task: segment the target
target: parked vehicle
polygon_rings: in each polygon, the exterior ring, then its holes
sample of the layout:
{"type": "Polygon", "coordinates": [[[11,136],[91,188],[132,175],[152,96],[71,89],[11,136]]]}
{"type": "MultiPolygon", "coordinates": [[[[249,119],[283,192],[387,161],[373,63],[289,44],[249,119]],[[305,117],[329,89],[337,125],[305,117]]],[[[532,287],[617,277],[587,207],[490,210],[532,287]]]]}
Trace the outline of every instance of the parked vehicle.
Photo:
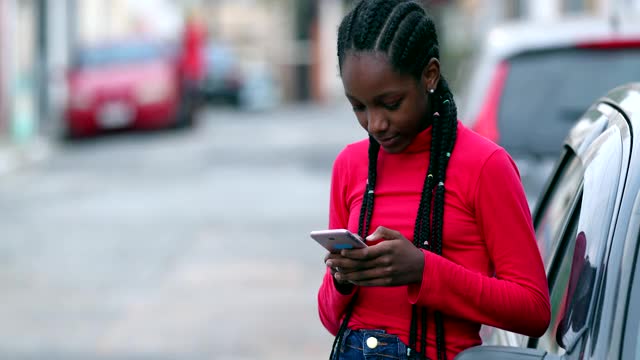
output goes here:
{"type": "Polygon", "coordinates": [[[273,72],[264,61],[242,61],[231,47],[221,42],[211,42],[206,49],[206,75],[200,87],[200,93],[205,102],[211,104],[230,104],[238,109],[250,111],[263,111],[272,109],[280,103],[281,99],[280,89],[273,72]]]}
{"type": "Polygon", "coordinates": [[[514,158],[519,168],[530,203],[533,206],[551,171],[564,137],[582,111],[595,99],[617,85],[640,78],[640,30],[632,24],[621,23],[617,26],[610,19],[598,18],[563,19],[557,23],[521,21],[500,26],[491,31],[473,68],[474,72],[462,93],[461,108],[462,120],[474,130],[504,147],[514,158]]]}
{"type": "Polygon", "coordinates": [[[200,87],[202,94],[207,102],[216,102],[221,101],[236,106],[240,106],[240,94],[245,81],[245,75],[239,60],[231,48],[220,43],[211,43],[206,47],[205,54],[205,76],[203,82],[200,87]]]}
{"type": "Polygon", "coordinates": [[[551,323],[547,332],[540,338],[529,338],[496,329],[488,344],[467,350],[457,356],[455,360],[510,359],[640,359],[640,311],[636,305],[640,303],[640,172],[640,82],[616,88],[592,104],[573,126],[564,142],[559,159],[534,214],[534,227],[549,281],[551,304],[551,323]]]}
{"type": "Polygon", "coordinates": [[[193,116],[190,111],[181,111],[181,84],[175,58],[175,53],[171,46],[163,42],[146,40],[127,40],[84,47],[76,52],[67,78],[68,86],[68,99],[65,114],[67,134],[73,136],[91,135],[106,130],[129,128],[143,129],[168,127],[181,123],[189,123],[191,119],[181,118],[193,116]]]}

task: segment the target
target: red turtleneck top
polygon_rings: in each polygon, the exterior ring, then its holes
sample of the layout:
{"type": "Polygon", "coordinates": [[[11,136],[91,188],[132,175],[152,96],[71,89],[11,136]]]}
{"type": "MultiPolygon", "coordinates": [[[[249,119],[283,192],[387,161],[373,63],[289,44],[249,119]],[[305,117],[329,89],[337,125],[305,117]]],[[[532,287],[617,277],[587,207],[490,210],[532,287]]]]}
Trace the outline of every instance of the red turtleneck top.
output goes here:
{"type": "MultiPolygon", "coordinates": [[[[445,337],[448,359],[463,350],[481,343],[479,332],[481,323],[530,336],[541,336],[547,329],[550,317],[548,286],[542,261],[536,242],[530,212],[516,166],[504,149],[459,124],[456,144],[447,169],[443,237],[443,256],[424,251],[423,283],[396,287],[356,287],[350,295],[343,295],[336,290],[331,274],[328,269],[318,293],[319,316],[324,326],[335,336],[348,303],[357,291],[355,307],[349,323],[350,329],[381,329],[398,336],[408,345],[412,303],[430,309],[427,337],[427,356],[436,359],[435,330],[432,312],[438,310],[444,314],[445,337]]],[[[393,155],[381,149],[379,154],[375,205],[370,227],[371,231],[382,226],[401,232],[409,241],[413,241],[414,226],[429,159],[431,132],[430,127],[419,134],[405,151],[393,155]]],[[[357,234],[358,223],[368,166],[368,139],[347,146],[336,158],[332,175],[329,228],[346,228],[357,234]]]]}

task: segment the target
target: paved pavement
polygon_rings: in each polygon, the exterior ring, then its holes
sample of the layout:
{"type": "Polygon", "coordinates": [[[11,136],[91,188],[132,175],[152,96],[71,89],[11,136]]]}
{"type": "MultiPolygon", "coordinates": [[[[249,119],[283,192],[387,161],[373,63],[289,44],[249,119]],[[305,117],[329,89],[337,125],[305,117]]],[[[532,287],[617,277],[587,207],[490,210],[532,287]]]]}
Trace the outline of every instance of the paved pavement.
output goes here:
{"type": "Polygon", "coordinates": [[[121,134],[65,144],[57,144],[45,163],[0,177],[0,287],[3,297],[0,313],[0,359],[326,359],[332,339],[318,321],[315,296],[323,271],[323,250],[309,239],[308,231],[326,227],[330,168],[335,155],[347,143],[364,136],[346,104],[327,107],[304,106],[281,109],[264,115],[217,109],[204,112],[197,130],[121,134]]]}
{"type": "Polygon", "coordinates": [[[15,144],[6,138],[0,138],[0,178],[11,173],[22,170],[33,165],[46,160],[51,152],[50,143],[46,138],[38,136],[26,144],[15,144]]]}

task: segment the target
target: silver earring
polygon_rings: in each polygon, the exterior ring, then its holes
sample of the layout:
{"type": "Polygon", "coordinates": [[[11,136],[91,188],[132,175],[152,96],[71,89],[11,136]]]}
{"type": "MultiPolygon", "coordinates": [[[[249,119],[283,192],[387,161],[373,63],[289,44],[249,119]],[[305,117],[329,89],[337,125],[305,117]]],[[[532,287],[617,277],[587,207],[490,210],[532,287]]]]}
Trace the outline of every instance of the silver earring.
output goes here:
{"type": "Polygon", "coordinates": [[[430,89],[429,92],[431,94],[433,94],[435,91],[435,89],[430,89]]]}

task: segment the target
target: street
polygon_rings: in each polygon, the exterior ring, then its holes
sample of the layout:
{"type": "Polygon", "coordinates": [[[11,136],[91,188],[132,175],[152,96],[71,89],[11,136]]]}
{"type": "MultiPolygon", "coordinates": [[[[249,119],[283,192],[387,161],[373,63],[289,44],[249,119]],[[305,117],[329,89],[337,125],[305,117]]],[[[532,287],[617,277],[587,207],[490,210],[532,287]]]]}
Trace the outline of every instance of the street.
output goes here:
{"type": "Polygon", "coordinates": [[[347,105],[341,104],[328,107],[308,106],[290,107],[263,114],[211,108],[201,113],[199,126],[193,130],[117,134],[68,143],[56,143],[50,159],[38,166],[4,177],[0,182],[0,200],[2,239],[0,246],[0,287],[3,299],[0,314],[0,359],[327,359],[333,339],[318,320],[315,295],[324,271],[324,250],[307,236],[310,230],[326,228],[331,162],[343,146],[365,136],[347,105]]]}

